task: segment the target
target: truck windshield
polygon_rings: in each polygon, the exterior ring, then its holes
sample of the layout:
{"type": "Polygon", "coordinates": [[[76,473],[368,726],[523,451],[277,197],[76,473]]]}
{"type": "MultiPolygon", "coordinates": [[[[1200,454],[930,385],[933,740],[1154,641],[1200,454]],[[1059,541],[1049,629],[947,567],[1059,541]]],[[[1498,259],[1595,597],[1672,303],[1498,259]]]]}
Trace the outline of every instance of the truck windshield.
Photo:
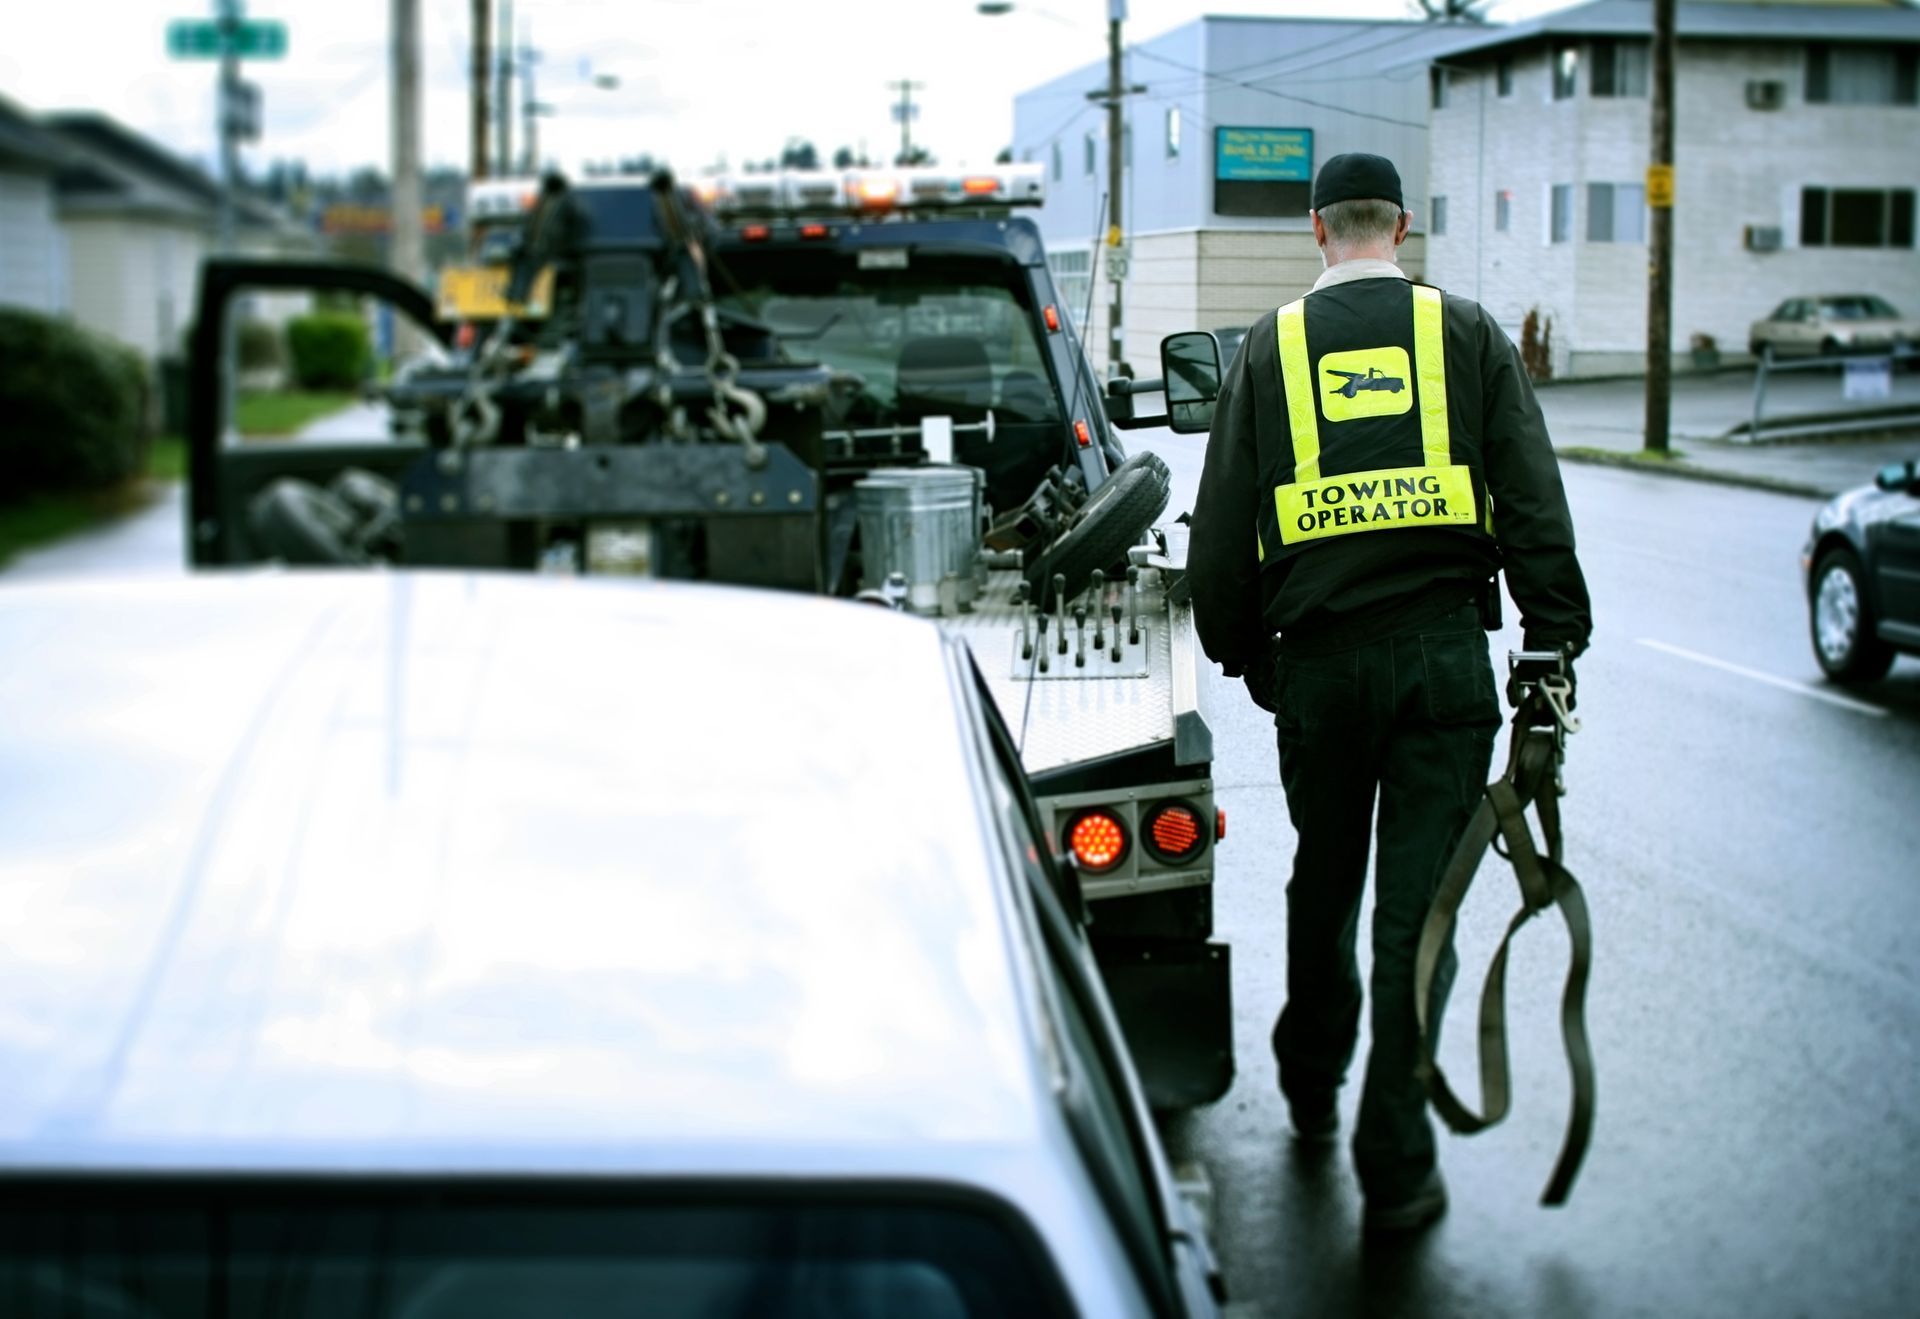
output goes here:
{"type": "Polygon", "coordinates": [[[1005,285],[939,280],[821,278],[817,273],[746,265],[735,257],[728,267],[743,283],[721,298],[723,304],[772,325],[791,358],[818,362],[860,376],[858,423],[913,422],[926,415],[954,415],[957,421],[978,421],[989,407],[1006,421],[1059,422],[1061,412],[1029,313],[1005,285]]]}
{"type": "Polygon", "coordinates": [[[138,1187],[123,1195],[66,1193],[0,1208],[0,1305],[8,1316],[139,1316],[156,1319],[196,1316],[391,1316],[418,1319],[517,1319],[523,1316],[854,1316],[909,1314],[934,1318],[1059,1312],[1058,1275],[1010,1214],[965,1202],[949,1205],[920,1196],[890,1203],[884,1192],[818,1191],[808,1201],[681,1193],[677,1204],[638,1204],[604,1194],[541,1202],[518,1194],[443,1188],[440,1196],[418,1191],[403,1199],[343,1191],[289,1196],[202,1188],[161,1193],[138,1187]]]}
{"type": "Polygon", "coordinates": [[[914,256],[907,268],[878,266],[871,251],[864,270],[858,254],[825,250],[798,254],[789,247],[726,252],[715,285],[720,304],[772,326],[787,360],[820,363],[852,376],[848,387],[836,392],[825,422],[829,431],[918,425],[928,417],[951,417],[956,428],[955,457],[986,472],[989,502],[1000,511],[1016,507],[1067,453],[1068,431],[1037,328],[1037,317],[1014,268],[1000,262],[914,256]],[[988,441],[981,426],[992,412],[995,436],[988,441]]]}

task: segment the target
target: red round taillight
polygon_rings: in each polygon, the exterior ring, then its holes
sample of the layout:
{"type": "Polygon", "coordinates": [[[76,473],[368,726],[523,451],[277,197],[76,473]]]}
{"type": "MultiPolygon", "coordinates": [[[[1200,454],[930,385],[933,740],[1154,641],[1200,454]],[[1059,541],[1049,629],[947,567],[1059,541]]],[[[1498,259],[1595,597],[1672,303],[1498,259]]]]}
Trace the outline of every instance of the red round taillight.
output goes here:
{"type": "Polygon", "coordinates": [[[1152,856],[1163,863],[1182,863],[1194,859],[1206,848],[1208,838],[1201,816],[1189,804],[1179,801],[1162,802],[1149,811],[1142,822],[1143,843],[1152,856]]]}
{"type": "Polygon", "coordinates": [[[1082,869],[1094,873],[1111,870],[1126,857],[1128,842],[1125,827],[1117,817],[1108,811],[1096,809],[1085,812],[1075,819],[1068,832],[1069,848],[1082,869]]]}

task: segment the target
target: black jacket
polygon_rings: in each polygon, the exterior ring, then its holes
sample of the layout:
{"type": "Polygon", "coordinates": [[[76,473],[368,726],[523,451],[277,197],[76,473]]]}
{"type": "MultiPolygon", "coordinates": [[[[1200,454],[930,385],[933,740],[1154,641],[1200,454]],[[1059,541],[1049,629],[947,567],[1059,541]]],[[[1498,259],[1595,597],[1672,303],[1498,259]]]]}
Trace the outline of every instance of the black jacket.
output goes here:
{"type": "MultiPolygon", "coordinates": [[[[1446,295],[1444,313],[1449,428],[1478,439],[1493,513],[1494,546],[1441,530],[1401,529],[1338,537],[1263,566],[1256,538],[1256,515],[1291,456],[1291,439],[1276,343],[1276,313],[1267,313],[1252,327],[1227,371],[1214,416],[1192,524],[1188,562],[1196,626],[1206,653],[1233,676],[1264,655],[1273,634],[1379,621],[1385,626],[1447,585],[1457,601],[1502,567],[1530,648],[1566,645],[1575,655],[1585,649],[1591,629],[1591,604],[1575,554],[1572,520],[1543,418],[1513,344],[1482,307],[1468,299],[1446,295]]],[[[1314,295],[1367,299],[1367,280],[1332,286],[1314,295]]],[[[1404,307],[1405,294],[1381,302],[1404,307]]]]}

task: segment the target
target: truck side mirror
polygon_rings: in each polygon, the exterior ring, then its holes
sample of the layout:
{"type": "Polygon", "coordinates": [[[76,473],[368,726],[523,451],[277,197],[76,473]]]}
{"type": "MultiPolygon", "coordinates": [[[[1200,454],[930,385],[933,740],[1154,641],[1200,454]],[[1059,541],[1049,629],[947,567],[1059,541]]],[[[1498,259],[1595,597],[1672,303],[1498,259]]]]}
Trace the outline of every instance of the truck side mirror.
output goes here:
{"type": "Polygon", "coordinates": [[[1177,433],[1199,433],[1210,429],[1215,404],[1220,391],[1221,371],[1217,343],[1212,334],[1204,331],[1188,331],[1167,336],[1161,342],[1161,359],[1169,412],[1168,427],[1177,433]]]}

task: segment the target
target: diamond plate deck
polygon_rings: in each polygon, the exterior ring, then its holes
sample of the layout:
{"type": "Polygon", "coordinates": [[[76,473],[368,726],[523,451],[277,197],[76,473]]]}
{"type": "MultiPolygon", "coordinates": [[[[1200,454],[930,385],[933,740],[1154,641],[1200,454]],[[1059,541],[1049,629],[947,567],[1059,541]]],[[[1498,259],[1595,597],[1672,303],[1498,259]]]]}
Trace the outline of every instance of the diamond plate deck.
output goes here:
{"type": "MultiPolygon", "coordinates": [[[[1006,722],[1022,748],[1022,758],[1030,772],[1040,772],[1173,739],[1175,733],[1169,611],[1154,569],[1141,573],[1139,608],[1142,644],[1126,644],[1127,620],[1122,620],[1122,663],[1112,663],[1109,650],[1094,652],[1092,617],[1087,623],[1087,662],[1084,668],[1074,665],[1076,632],[1068,609],[1069,654],[1049,653],[1049,673],[1040,676],[1036,661],[1020,662],[1021,610],[1011,602],[1021,574],[1011,571],[992,572],[973,613],[938,620],[940,627],[966,640],[1006,722]]],[[[1108,586],[1107,598],[1125,603],[1125,584],[1108,586]]],[[[1050,626],[1048,645],[1056,643],[1050,626]]]]}

